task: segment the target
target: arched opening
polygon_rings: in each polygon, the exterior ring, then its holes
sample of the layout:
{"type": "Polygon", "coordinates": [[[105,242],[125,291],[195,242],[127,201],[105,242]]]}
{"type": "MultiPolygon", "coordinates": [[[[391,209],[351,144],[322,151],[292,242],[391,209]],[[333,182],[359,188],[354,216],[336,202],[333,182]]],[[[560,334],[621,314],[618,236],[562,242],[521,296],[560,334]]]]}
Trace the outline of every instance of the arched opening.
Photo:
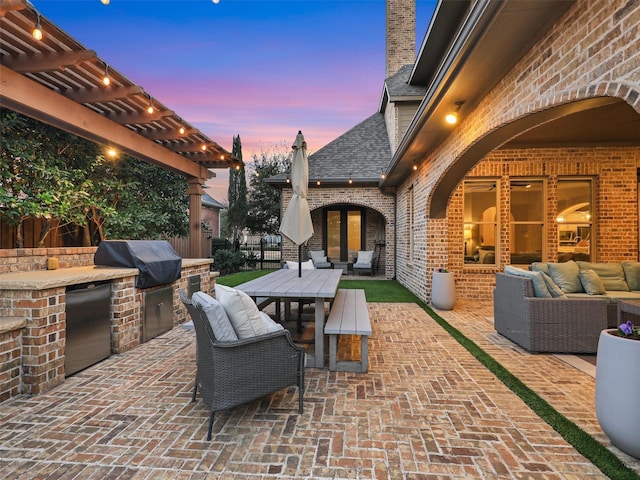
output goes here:
{"type": "Polygon", "coordinates": [[[608,96],[583,99],[548,108],[523,116],[492,131],[467,148],[439,180],[430,197],[429,214],[430,218],[445,218],[449,199],[452,193],[467,173],[491,151],[502,148],[540,148],[547,147],[640,145],[640,115],[622,99],[608,96]]]}

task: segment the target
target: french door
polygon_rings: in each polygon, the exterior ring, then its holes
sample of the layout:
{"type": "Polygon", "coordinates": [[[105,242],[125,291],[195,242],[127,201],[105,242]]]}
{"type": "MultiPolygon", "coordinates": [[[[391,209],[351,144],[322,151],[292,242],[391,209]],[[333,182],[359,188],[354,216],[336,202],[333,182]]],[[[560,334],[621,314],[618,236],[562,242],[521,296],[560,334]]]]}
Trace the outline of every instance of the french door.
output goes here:
{"type": "Polygon", "coordinates": [[[325,233],[326,237],[325,242],[328,256],[334,261],[352,261],[353,257],[357,255],[358,250],[364,249],[365,239],[365,220],[364,209],[346,206],[342,207],[332,207],[324,210],[324,215],[325,233]]]}

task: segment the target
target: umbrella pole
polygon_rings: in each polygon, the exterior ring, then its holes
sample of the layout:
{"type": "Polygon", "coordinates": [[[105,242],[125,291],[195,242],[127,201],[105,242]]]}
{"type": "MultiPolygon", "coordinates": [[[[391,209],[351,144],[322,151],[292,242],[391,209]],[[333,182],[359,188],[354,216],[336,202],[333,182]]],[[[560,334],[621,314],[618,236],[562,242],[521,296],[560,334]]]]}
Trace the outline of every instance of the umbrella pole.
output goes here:
{"type": "Polygon", "coordinates": [[[302,268],[301,263],[301,251],[302,247],[300,244],[298,247],[298,267],[299,273],[298,271],[298,276],[301,277],[302,268]]]}

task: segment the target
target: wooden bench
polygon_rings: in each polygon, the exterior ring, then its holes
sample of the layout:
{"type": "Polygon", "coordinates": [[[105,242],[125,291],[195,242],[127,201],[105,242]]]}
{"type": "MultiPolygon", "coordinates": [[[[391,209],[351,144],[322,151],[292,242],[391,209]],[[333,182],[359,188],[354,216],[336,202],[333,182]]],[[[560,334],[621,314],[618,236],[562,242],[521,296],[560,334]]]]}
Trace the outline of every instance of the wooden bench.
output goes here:
{"type": "Polygon", "coordinates": [[[368,338],[372,333],[371,325],[368,313],[367,304],[364,289],[339,289],[333,302],[325,327],[325,334],[329,335],[329,370],[334,371],[364,373],[368,372],[368,338]],[[361,356],[360,361],[348,360],[337,361],[337,344],[339,335],[361,335],[361,356]]]}

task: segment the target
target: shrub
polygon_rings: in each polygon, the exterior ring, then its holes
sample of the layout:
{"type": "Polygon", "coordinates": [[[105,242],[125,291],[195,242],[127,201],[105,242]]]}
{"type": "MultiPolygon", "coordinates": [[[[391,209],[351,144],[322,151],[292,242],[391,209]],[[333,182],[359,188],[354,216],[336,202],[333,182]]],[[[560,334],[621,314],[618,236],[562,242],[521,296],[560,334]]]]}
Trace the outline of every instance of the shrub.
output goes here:
{"type": "Polygon", "coordinates": [[[245,264],[246,258],[242,252],[233,252],[228,249],[219,249],[214,256],[213,270],[219,271],[221,275],[226,275],[240,271],[240,268],[245,264]]]}

